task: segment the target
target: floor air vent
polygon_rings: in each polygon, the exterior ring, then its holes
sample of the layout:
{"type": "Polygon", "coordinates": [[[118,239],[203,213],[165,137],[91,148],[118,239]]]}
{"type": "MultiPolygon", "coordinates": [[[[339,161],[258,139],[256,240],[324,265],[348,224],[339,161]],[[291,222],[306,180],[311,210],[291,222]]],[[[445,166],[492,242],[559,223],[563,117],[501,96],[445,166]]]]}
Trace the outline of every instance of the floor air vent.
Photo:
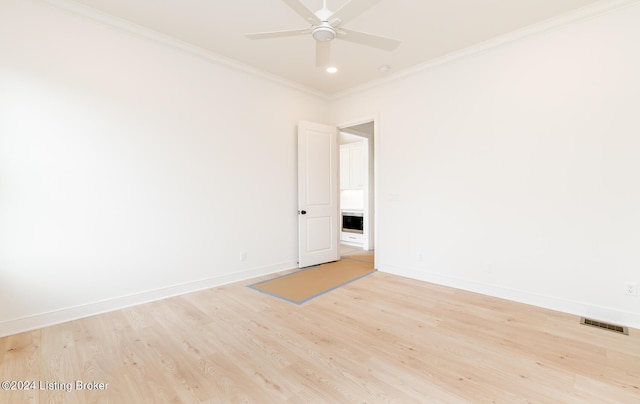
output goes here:
{"type": "Polygon", "coordinates": [[[582,317],[580,323],[586,325],[603,329],[626,335],[628,335],[628,328],[626,327],[616,325],[598,321],[582,317]]]}

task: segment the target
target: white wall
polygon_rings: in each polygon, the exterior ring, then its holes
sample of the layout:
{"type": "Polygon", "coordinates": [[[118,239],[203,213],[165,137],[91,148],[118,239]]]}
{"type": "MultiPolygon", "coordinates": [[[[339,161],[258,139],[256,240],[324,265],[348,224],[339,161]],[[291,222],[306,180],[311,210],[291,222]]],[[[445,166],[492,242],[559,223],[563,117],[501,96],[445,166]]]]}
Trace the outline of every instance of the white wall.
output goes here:
{"type": "Polygon", "coordinates": [[[295,125],[298,120],[345,122],[378,115],[378,182],[379,188],[377,261],[382,270],[639,327],[640,299],[622,295],[625,281],[640,282],[640,192],[636,177],[640,169],[637,109],[640,104],[639,7],[626,9],[443,65],[390,84],[339,99],[329,105],[321,99],[58,9],[34,0],[0,0],[0,305],[0,336],[42,325],[296,266],[296,222],[295,125]],[[254,231],[248,232],[237,223],[251,223],[254,231]]]}
{"type": "Polygon", "coordinates": [[[0,336],[112,308],[294,267],[297,255],[296,174],[296,124],[299,119],[328,122],[328,102],[279,84],[232,69],[160,43],[124,32],[37,1],[1,1],[0,6],[0,211],[0,336]],[[241,252],[247,252],[247,261],[240,262],[241,252]]]}
{"type": "Polygon", "coordinates": [[[379,191],[377,259],[381,270],[633,326],[640,327],[640,298],[623,295],[625,281],[640,282],[640,127],[640,52],[640,7],[633,7],[579,22],[447,63],[393,82],[342,97],[332,103],[332,122],[342,122],[379,113],[378,176],[379,191]]]}

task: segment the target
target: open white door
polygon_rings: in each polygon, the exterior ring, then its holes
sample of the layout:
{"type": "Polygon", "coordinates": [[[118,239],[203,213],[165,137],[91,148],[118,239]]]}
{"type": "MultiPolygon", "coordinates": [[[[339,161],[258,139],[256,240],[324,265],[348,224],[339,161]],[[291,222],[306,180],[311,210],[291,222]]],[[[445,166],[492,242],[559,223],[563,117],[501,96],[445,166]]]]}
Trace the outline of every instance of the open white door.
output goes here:
{"type": "Polygon", "coordinates": [[[338,159],[337,128],[310,122],[300,121],[298,127],[298,218],[299,240],[299,268],[339,260],[338,217],[339,204],[338,167],[338,159]]]}

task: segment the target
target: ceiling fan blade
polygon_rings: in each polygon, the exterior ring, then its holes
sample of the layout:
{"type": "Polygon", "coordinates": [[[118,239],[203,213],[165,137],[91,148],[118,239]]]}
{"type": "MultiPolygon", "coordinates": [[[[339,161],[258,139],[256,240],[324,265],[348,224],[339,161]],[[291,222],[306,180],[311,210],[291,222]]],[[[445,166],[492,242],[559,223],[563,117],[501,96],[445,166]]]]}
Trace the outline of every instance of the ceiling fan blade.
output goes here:
{"type": "Polygon", "coordinates": [[[299,0],[281,0],[286,4],[304,19],[310,22],[314,25],[320,24],[321,20],[299,0]]]}
{"type": "Polygon", "coordinates": [[[266,32],[258,33],[250,33],[244,35],[250,39],[266,39],[271,38],[292,36],[309,34],[312,30],[308,28],[303,29],[292,30],[278,31],[266,32]]]}
{"type": "Polygon", "coordinates": [[[381,49],[391,51],[395,50],[400,43],[400,41],[388,38],[351,30],[339,28],[337,38],[343,40],[381,49]]]}
{"type": "Polygon", "coordinates": [[[341,20],[341,23],[345,23],[356,17],[365,11],[379,2],[381,0],[350,0],[333,14],[330,18],[337,18],[341,20]]]}
{"type": "Polygon", "coordinates": [[[316,41],[316,67],[325,67],[329,66],[330,62],[330,47],[331,41],[316,41]]]}

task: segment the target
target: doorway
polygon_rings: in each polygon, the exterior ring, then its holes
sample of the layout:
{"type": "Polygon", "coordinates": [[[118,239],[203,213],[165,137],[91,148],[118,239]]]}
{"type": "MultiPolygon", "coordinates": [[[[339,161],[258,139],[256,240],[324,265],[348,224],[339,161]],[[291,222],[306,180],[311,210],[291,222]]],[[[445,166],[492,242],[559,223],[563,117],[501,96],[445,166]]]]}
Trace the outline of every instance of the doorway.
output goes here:
{"type": "MultiPolygon", "coordinates": [[[[359,239],[347,243],[359,248],[360,252],[370,252],[376,266],[374,251],[378,243],[378,237],[376,229],[377,217],[375,209],[377,198],[376,176],[377,166],[375,159],[378,148],[378,134],[377,118],[370,118],[337,126],[333,126],[304,121],[299,121],[298,130],[298,263],[300,268],[315,265],[340,259],[341,234],[343,216],[341,210],[349,210],[348,223],[344,228],[352,230],[348,235],[354,235],[353,230],[360,230],[359,239]],[[347,176],[343,174],[343,181],[351,181],[349,186],[341,188],[345,191],[358,191],[357,206],[347,206],[345,197],[340,205],[341,193],[339,165],[341,159],[339,155],[339,132],[345,137],[352,136],[363,145],[353,154],[354,168],[347,176]],[[357,173],[352,179],[351,172],[357,173]]],[[[351,165],[352,156],[348,155],[349,160],[341,163],[344,168],[351,165]]]]}
{"type": "Polygon", "coordinates": [[[340,125],[338,141],[340,149],[340,217],[341,227],[340,231],[341,255],[347,255],[359,250],[373,252],[375,245],[375,216],[374,212],[375,196],[375,177],[374,150],[375,122],[372,118],[371,119],[341,126],[340,125]]]}

